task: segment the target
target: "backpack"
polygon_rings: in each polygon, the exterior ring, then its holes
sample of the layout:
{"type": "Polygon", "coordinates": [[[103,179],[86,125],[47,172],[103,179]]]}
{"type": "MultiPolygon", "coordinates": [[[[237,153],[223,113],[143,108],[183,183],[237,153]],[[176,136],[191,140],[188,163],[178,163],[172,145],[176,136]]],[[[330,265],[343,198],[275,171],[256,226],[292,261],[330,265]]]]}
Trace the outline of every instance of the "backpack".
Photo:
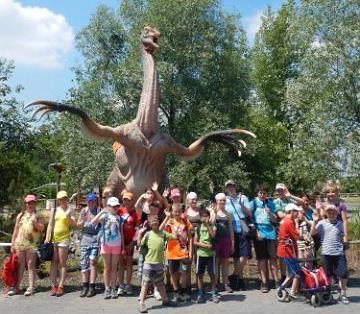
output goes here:
{"type": "Polygon", "coordinates": [[[13,287],[15,286],[17,281],[17,277],[18,259],[16,254],[12,253],[11,255],[4,260],[2,269],[1,274],[1,278],[2,282],[5,287],[13,287]]]}

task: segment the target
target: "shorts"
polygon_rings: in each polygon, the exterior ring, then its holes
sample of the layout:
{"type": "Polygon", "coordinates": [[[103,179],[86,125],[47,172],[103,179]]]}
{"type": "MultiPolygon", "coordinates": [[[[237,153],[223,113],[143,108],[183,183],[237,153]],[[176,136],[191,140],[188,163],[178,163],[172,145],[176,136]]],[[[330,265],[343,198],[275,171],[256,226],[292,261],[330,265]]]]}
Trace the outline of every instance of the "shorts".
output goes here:
{"type": "Polygon", "coordinates": [[[168,265],[170,273],[173,274],[180,271],[182,272],[186,272],[190,269],[191,265],[191,264],[189,259],[179,259],[175,260],[168,260],[168,265]]]}
{"type": "Polygon", "coordinates": [[[208,257],[201,256],[197,256],[196,269],[196,274],[201,275],[205,273],[206,268],[207,268],[209,276],[215,275],[216,274],[216,270],[215,255],[211,256],[206,256],[208,257]]]}
{"type": "Polygon", "coordinates": [[[80,246],[80,264],[81,272],[85,272],[89,270],[90,268],[90,260],[94,260],[98,257],[99,253],[99,247],[97,246],[80,246]]]}
{"type": "Polygon", "coordinates": [[[142,285],[147,285],[152,284],[157,287],[160,286],[164,285],[164,272],[163,268],[157,270],[153,269],[143,269],[142,278],[142,285]]]}
{"type": "Polygon", "coordinates": [[[259,240],[255,239],[254,242],[254,246],[256,257],[257,260],[270,259],[274,258],[277,256],[276,251],[276,240],[272,240],[268,239],[259,240]]]}
{"type": "Polygon", "coordinates": [[[70,240],[63,240],[65,241],[57,242],[53,242],[54,247],[65,247],[63,248],[68,247],[70,246],[70,240]]]}
{"type": "Polygon", "coordinates": [[[291,277],[296,277],[300,278],[302,271],[302,269],[300,265],[298,260],[294,258],[284,258],[282,259],[287,268],[288,272],[291,277]]]}
{"type": "Polygon", "coordinates": [[[216,253],[216,256],[220,258],[229,258],[231,255],[231,239],[227,237],[222,238],[216,239],[215,249],[216,253]]]}
{"type": "Polygon", "coordinates": [[[347,261],[345,255],[339,255],[335,256],[327,255],[322,255],[322,262],[325,272],[328,277],[331,277],[335,275],[340,278],[345,279],[348,277],[347,265],[347,261]]]}
{"type": "Polygon", "coordinates": [[[119,255],[121,254],[121,246],[112,246],[104,244],[102,244],[101,247],[100,253],[102,254],[106,254],[119,255]]]}
{"type": "Polygon", "coordinates": [[[234,252],[232,255],[233,258],[237,259],[241,257],[245,257],[250,259],[252,258],[251,249],[251,243],[249,238],[241,233],[234,233],[234,252]]]}

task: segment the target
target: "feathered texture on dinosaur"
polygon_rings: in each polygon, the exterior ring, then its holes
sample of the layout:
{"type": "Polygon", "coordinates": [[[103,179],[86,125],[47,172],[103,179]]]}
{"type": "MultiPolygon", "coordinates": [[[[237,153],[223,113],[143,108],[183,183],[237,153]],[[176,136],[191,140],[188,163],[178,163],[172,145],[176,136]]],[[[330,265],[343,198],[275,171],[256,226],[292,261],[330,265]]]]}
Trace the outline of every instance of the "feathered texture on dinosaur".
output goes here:
{"type": "Polygon", "coordinates": [[[241,129],[234,129],[211,132],[202,136],[188,147],[183,146],[175,141],[170,135],[160,132],[158,126],[159,90],[159,81],[153,54],[159,47],[159,38],[160,34],[155,28],[145,27],[140,36],[144,75],[143,86],[140,101],[136,118],[129,123],[114,127],[104,126],[89,118],[85,112],[78,108],[50,101],[40,100],[30,103],[27,107],[40,106],[33,114],[41,113],[41,117],[54,111],[71,113],[80,117],[85,131],[94,138],[104,140],[111,139],[121,144],[114,145],[115,159],[115,164],[104,189],[104,194],[118,196],[124,188],[138,196],[143,193],[145,189],[151,187],[154,182],[158,183],[160,190],[164,187],[166,175],[165,170],[165,154],[173,153],[186,160],[194,159],[200,155],[207,143],[212,142],[222,143],[233,148],[241,155],[241,148],[246,148],[246,144],[243,140],[235,138],[237,134],[245,134],[256,138],[255,134],[249,131],[241,129]]]}

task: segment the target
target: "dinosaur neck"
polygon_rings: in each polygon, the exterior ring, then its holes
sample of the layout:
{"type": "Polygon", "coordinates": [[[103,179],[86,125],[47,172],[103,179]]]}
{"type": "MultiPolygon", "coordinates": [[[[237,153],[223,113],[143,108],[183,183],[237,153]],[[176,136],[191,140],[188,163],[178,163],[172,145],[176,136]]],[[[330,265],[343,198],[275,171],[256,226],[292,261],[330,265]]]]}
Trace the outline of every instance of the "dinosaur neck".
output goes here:
{"type": "Polygon", "coordinates": [[[158,117],[159,95],[159,85],[156,67],[153,55],[144,51],[142,52],[143,56],[144,80],[138,111],[136,117],[136,121],[139,127],[147,138],[149,138],[157,132],[158,128],[158,117]]]}

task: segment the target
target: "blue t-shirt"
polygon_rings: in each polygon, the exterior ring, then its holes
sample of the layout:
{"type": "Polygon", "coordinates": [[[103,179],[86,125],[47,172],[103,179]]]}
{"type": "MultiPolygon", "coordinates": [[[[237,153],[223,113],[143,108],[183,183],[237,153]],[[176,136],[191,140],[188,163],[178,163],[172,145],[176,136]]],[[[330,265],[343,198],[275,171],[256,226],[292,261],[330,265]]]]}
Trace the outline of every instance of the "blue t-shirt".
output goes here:
{"type": "Polygon", "coordinates": [[[242,231],[241,225],[240,223],[240,219],[245,219],[246,215],[243,211],[239,203],[240,202],[244,206],[250,209],[250,206],[248,198],[245,195],[241,195],[240,200],[238,196],[231,198],[228,195],[226,198],[226,202],[225,207],[226,211],[230,213],[232,216],[232,221],[233,231],[236,233],[241,233],[242,231]],[[231,202],[231,201],[231,199],[234,205],[234,207],[231,202]]]}
{"type": "Polygon", "coordinates": [[[250,209],[252,212],[256,227],[262,239],[276,240],[276,234],[274,226],[270,219],[269,215],[265,210],[265,205],[269,208],[271,213],[275,215],[275,206],[272,200],[268,199],[263,202],[257,196],[254,200],[250,202],[250,209]]]}
{"type": "Polygon", "coordinates": [[[309,208],[304,210],[305,218],[310,221],[314,220],[313,219],[313,211],[309,206],[309,208]]]}

